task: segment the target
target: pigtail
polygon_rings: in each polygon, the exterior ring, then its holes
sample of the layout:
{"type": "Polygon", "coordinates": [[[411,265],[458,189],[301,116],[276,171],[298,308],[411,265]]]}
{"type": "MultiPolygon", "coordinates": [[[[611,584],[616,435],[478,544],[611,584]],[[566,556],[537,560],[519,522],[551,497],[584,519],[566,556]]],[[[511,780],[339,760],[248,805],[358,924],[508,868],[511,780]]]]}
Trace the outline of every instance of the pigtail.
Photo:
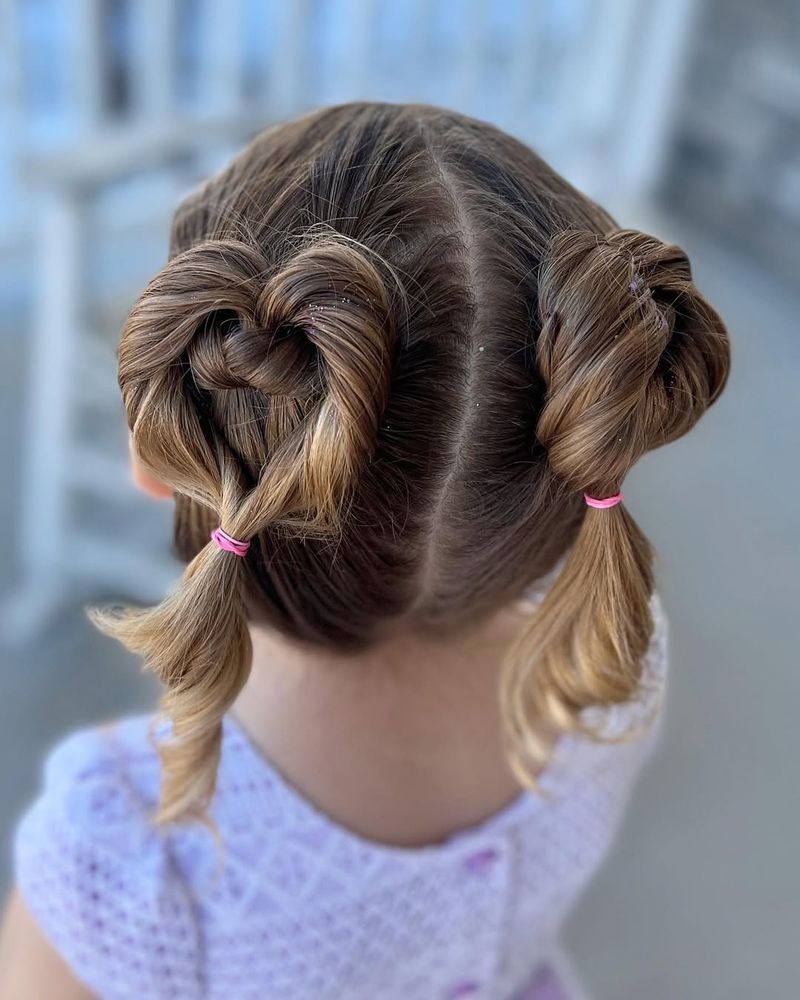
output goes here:
{"type": "MultiPolygon", "coordinates": [[[[621,230],[603,238],[589,232],[569,231],[556,235],[542,264],[539,283],[540,330],[536,345],[536,362],[547,391],[536,429],[566,506],[584,504],[584,495],[603,499],[619,493],[626,474],[643,453],[685,434],[722,390],[727,374],[727,352],[719,349],[726,336],[721,321],[693,286],[688,260],[682,251],[641,233],[621,230]]],[[[579,531],[560,573],[508,657],[500,690],[511,761],[519,778],[530,785],[548,757],[553,733],[578,730],[598,736],[585,722],[584,709],[623,703],[636,695],[653,626],[650,605],[653,586],[652,549],[623,503],[604,509],[586,507],[579,531]]]]}
{"type": "Polygon", "coordinates": [[[209,240],[175,257],[151,282],[129,316],[121,339],[119,376],[136,452],[145,467],[187,501],[208,525],[207,543],[190,562],[175,590],[155,609],[93,612],[94,622],[138,654],[166,687],[159,707],[171,730],[159,746],[163,778],[157,821],[163,823],[195,818],[211,824],[206,812],[213,795],[220,752],[223,717],[249,676],[252,650],[245,616],[253,539],[268,553],[267,531],[335,534],[356,480],[376,445],[379,422],[388,397],[393,337],[391,293],[380,266],[344,236],[316,233],[288,259],[273,264],[254,246],[235,240],[209,240]]]}
{"type": "Polygon", "coordinates": [[[166,687],[160,703],[160,714],[171,722],[169,737],[158,744],[162,768],[162,783],[159,808],[155,819],[159,824],[190,817],[202,820],[212,795],[220,753],[222,718],[249,676],[251,649],[242,600],[242,571],[237,558],[209,543],[189,564],[178,587],[160,604],[152,609],[92,612],[94,623],[144,659],[144,663],[166,687]]]}

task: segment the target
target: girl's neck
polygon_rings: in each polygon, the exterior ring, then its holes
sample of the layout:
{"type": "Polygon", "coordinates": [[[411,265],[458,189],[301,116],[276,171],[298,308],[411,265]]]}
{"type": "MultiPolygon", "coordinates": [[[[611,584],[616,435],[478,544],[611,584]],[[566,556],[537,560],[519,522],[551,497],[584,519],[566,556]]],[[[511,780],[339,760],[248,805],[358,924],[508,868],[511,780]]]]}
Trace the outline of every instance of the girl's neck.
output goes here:
{"type": "Polygon", "coordinates": [[[525,620],[517,607],[499,613],[478,628],[445,641],[409,635],[398,637],[356,655],[343,656],[294,645],[273,632],[253,627],[253,661],[251,675],[230,712],[265,756],[309,800],[336,821],[371,839],[406,845],[435,842],[458,829],[475,824],[507,804],[520,790],[504,758],[497,693],[500,667],[508,646],[525,620]]]}

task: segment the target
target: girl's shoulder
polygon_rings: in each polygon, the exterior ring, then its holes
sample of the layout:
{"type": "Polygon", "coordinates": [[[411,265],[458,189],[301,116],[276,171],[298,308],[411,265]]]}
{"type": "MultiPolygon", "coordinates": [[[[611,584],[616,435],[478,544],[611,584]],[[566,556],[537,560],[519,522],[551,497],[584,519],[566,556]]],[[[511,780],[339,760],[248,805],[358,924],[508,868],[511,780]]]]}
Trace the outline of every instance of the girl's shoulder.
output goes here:
{"type": "Polygon", "coordinates": [[[111,722],[83,727],[64,736],[51,747],[42,764],[38,794],[20,821],[17,833],[18,845],[23,833],[30,835],[35,831],[37,822],[46,829],[70,835],[90,836],[98,845],[113,851],[154,846],[158,838],[146,836],[151,829],[149,818],[158,795],[159,777],[157,755],[149,735],[153,717],[143,714],[128,716],[111,722]]]}
{"type": "Polygon", "coordinates": [[[159,785],[157,754],[149,738],[152,716],[138,714],[107,724],[82,728],[61,739],[49,752],[43,764],[38,792],[17,823],[13,839],[14,875],[20,893],[43,934],[80,980],[99,996],[146,996],[152,983],[174,975],[183,983],[198,976],[199,952],[190,897],[175,870],[167,837],[151,823],[159,785]]]}

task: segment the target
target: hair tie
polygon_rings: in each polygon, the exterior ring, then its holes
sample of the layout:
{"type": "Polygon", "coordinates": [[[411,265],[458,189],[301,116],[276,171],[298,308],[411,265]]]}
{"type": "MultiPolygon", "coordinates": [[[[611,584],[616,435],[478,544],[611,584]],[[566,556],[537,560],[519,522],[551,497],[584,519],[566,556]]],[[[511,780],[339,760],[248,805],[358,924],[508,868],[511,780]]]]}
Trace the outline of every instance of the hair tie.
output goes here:
{"type": "Polygon", "coordinates": [[[605,509],[613,507],[620,503],[624,498],[624,494],[620,491],[618,494],[605,498],[596,498],[584,492],[584,498],[587,505],[597,509],[605,509]]]}
{"type": "Polygon", "coordinates": [[[221,550],[233,553],[239,557],[245,557],[250,547],[250,542],[236,539],[219,527],[212,531],[210,537],[221,550]]]}

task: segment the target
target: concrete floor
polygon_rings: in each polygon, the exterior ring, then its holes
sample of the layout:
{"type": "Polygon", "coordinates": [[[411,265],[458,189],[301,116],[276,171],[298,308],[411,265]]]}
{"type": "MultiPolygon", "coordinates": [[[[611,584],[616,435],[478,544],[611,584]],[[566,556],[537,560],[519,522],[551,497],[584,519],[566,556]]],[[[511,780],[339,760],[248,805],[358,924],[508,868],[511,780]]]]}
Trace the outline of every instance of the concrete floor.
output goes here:
{"type": "MultiPolygon", "coordinates": [[[[672,688],[662,746],[636,796],[615,850],[571,921],[567,940],[597,1000],[787,1000],[797,996],[795,961],[800,932],[800,869],[795,856],[800,837],[800,798],[795,771],[800,754],[796,707],[800,702],[800,675],[790,630],[798,595],[798,400],[800,396],[800,342],[796,335],[799,298],[731,250],[702,238],[687,225],[665,227],[693,256],[697,282],[728,320],[734,340],[734,373],[727,393],[690,438],[646,458],[625,487],[630,506],[659,549],[661,587],[672,622],[672,688]]],[[[0,702],[0,831],[5,839],[23,803],[34,793],[42,754],[58,735],[84,722],[153,704],[156,691],[129,657],[89,627],[77,605],[63,609],[47,632],[26,648],[1,648],[5,695],[0,702]]],[[[23,341],[11,333],[0,337],[0,417],[3,478],[0,482],[0,506],[5,524],[13,524],[15,468],[19,449],[19,390],[23,341]]],[[[0,533],[1,584],[10,595],[15,585],[12,530],[0,533]]],[[[8,877],[7,850],[0,880],[8,877]]]]}

